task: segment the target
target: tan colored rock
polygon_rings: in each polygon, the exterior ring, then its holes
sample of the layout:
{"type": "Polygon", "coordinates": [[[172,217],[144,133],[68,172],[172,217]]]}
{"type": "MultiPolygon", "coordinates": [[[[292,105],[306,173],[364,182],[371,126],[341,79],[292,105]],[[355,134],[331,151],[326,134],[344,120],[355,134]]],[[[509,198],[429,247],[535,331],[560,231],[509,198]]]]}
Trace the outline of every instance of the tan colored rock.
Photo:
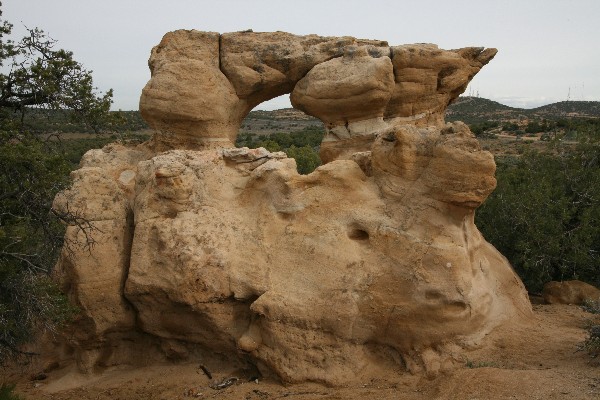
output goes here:
{"type": "MultiPolygon", "coordinates": [[[[53,210],[68,222],[63,250],[54,272],[55,278],[71,300],[80,310],[79,318],[66,334],[65,350],[58,346],[56,351],[67,351],[75,340],[78,350],[75,360],[82,371],[90,372],[107,363],[107,353],[111,353],[126,342],[109,340],[113,336],[142,339],[136,336],[135,312],[122,293],[128,273],[133,232],[133,219],[132,206],[137,163],[149,156],[146,147],[128,148],[121,145],[111,144],[102,149],[88,151],[83,157],[80,164],[81,168],[71,173],[73,183],[71,188],[58,194],[53,203],[53,210]]],[[[133,357],[131,352],[121,351],[112,357],[114,365],[130,362],[133,357]]]]}
{"type": "Polygon", "coordinates": [[[233,146],[243,116],[239,110],[240,104],[233,87],[219,68],[219,45],[220,37],[219,33],[179,30],[165,35],[160,44],[152,49],[149,64],[152,76],[142,92],[140,100],[140,111],[142,116],[157,133],[157,138],[164,148],[210,148],[220,146],[233,146]]]}
{"type": "Polygon", "coordinates": [[[403,123],[410,123],[423,126],[428,125],[443,126],[444,116],[446,107],[463,92],[472,78],[495,56],[498,50],[491,48],[471,47],[454,50],[443,50],[432,44],[414,44],[391,47],[393,65],[396,85],[391,99],[386,109],[385,116],[392,124],[403,123]]]}
{"type": "Polygon", "coordinates": [[[497,50],[472,47],[449,51],[438,49],[436,45],[422,44],[389,47],[387,42],[343,37],[299,36],[283,32],[266,33],[254,32],[217,33],[179,30],[165,35],[160,44],[153,49],[149,62],[152,76],[143,91],[140,101],[140,113],[156,131],[154,149],[158,151],[180,148],[192,149],[229,147],[234,143],[242,120],[256,106],[262,102],[290,92],[294,106],[322,120],[327,128],[321,155],[323,162],[350,157],[353,152],[369,151],[375,133],[392,126],[407,124],[442,127],[445,108],[462,92],[473,77],[495,54],[497,50]]]}
{"type": "Polygon", "coordinates": [[[299,36],[283,32],[265,33],[243,32],[222,34],[189,30],[179,30],[166,34],[159,45],[153,48],[149,62],[152,76],[142,92],[140,103],[141,114],[151,127],[157,131],[155,140],[159,143],[158,149],[230,147],[235,141],[241,122],[251,109],[262,102],[286,93],[290,93],[296,83],[315,65],[341,55],[345,47],[357,44],[368,45],[372,53],[378,52],[375,46],[387,46],[387,42],[360,40],[350,37],[322,37],[315,35],[299,36]]]}
{"type": "MultiPolygon", "coordinates": [[[[442,130],[435,128],[399,127],[377,137],[370,151],[349,160],[335,160],[306,175],[298,175],[294,161],[262,150],[238,149],[196,151],[173,150],[137,162],[135,196],[131,208],[135,223],[130,248],[92,247],[92,257],[102,262],[93,268],[105,268],[117,253],[128,258],[129,269],[121,292],[136,312],[135,328],[158,340],[165,357],[181,358],[198,351],[220,353],[241,364],[250,359],[265,374],[275,374],[288,383],[308,380],[340,384],[405,365],[411,370],[434,374],[450,366],[459,354],[477,343],[495,326],[518,320],[531,312],[525,290],[505,259],[483,239],[473,223],[474,210],[494,188],[494,163],[490,154],[481,150],[464,124],[455,123],[442,130]]],[[[116,208],[83,186],[76,189],[101,216],[106,208],[116,208]]],[[[99,293],[76,280],[69,289],[80,297],[98,300],[99,293]]],[[[104,310],[87,307],[84,311],[93,320],[106,320],[104,310]]],[[[80,186],[87,176],[93,186],[96,178],[81,171],[80,186]]],[[[69,270],[84,271],[86,259],[69,270]]],[[[122,339],[112,338],[109,346],[118,346],[122,339]]],[[[107,164],[106,169],[120,170],[124,167],[107,164]]],[[[116,182],[122,175],[108,174],[116,182]]]]}
{"type": "Polygon", "coordinates": [[[354,46],[358,44],[368,45],[372,52],[378,52],[377,47],[387,47],[387,42],[357,39],[352,37],[323,37],[315,35],[299,36],[284,32],[248,32],[225,33],[221,35],[221,65],[224,73],[232,83],[236,90],[238,97],[246,102],[248,112],[257,105],[266,100],[291,92],[298,81],[302,78],[315,66],[336,57],[340,57],[348,46],[354,46]]]}
{"type": "Polygon", "coordinates": [[[376,118],[383,119],[384,110],[389,101],[394,84],[393,71],[391,60],[387,57],[374,58],[369,55],[367,48],[363,47],[347,47],[343,56],[317,65],[309,71],[307,75],[296,84],[291,96],[293,106],[322,120],[328,128],[332,128],[337,125],[344,125],[351,122],[376,118]]]}
{"type": "Polygon", "coordinates": [[[587,302],[600,302],[600,290],[592,285],[578,280],[573,280],[569,281],[561,281],[563,282],[552,281],[545,284],[543,290],[542,295],[546,303],[551,304],[570,304],[581,305],[587,302]]]}
{"type": "MultiPolygon", "coordinates": [[[[435,45],[419,44],[390,47],[393,67],[394,82],[391,87],[388,79],[376,78],[386,84],[387,95],[382,116],[380,103],[374,102],[368,95],[343,97],[346,103],[353,102],[354,108],[345,103],[343,107],[346,113],[353,109],[363,110],[363,114],[350,119],[330,104],[326,104],[319,110],[319,103],[309,98],[294,101],[297,97],[296,92],[301,93],[312,73],[325,64],[318,65],[296,87],[291,96],[294,106],[322,119],[328,129],[321,147],[321,158],[324,163],[341,158],[348,158],[354,152],[368,151],[376,133],[382,133],[389,126],[409,125],[442,127],[444,123],[444,114],[447,106],[463,92],[472,78],[496,53],[496,49],[468,48],[448,51],[439,49],[435,45]],[[305,102],[311,102],[312,108],[306,107],[305,102]],[[337,110],[337,118],[332,116],[337,110]]],[[[319,77],[321,82],[336,82],[349,74],[341,68],[331,68],[319,77]]],[[[337,93],[330,87],[323,85],[322,93],[337,93]]],[[[376,77],[376,74],[363,71],[363,75],[376,77]]]]}
{"type": "Polygon", "coordinates": [[[531,308],[524,287],[504,257],[485,240],[474,225],[474,212],[495,187],[493,155],[483,150],[465,124],[442,124],[437,114],[493,54],[476,49],[444,51],[429,45],[389,49],[385,43],[343,38],[245,32],[222,35],[192,31],[178,31],[166,35],[151,55],[152,78],[143,92],[140,105],[144,115],[158,132],[150,142],[134,148],[114,145],[86,153],[71,188],[55,198],[55,210],[74,215],[65,237],[82,250],[63,252],[58,269],[59,281],[81,310],[80,324],[62,339],[62,354],[72,354],[80,369],[90,371],[114,365],[148,363],[154,360],[225,359],[232,366],[257,369],[264,375],[274,374],[285,382],[314,381],[335,385],[372,379],[404,368],[432,376],[449,368],[496,327],[530,318],[531,308]],[[293,90],[293,103],[328,123],[328,133],[322,147],[323,160],[330,161],[306,176],[298,174],[294,159],[262,149],[229,148],[242,116],[257,102],[293,90]],[[82,229],[80,221],[90,221],[99,231],[82,229]],[[414,89],[406,99],[398,94],[408,86],[414,89]]]}
{"type": "Polygon", "coordinates": [[[374,173],[375,178],[390,197],[399,199],[408,198],[428,198],[469,209],[477,208],[496,187],[495,164],[492,154],[481,150],[479,143],[463,122],[450,123],[442,130],[432,127],[420,128],[410,125],[401,126],[379,136],[376,140],[382,145],[374,147],[379,151],[372,153],[373,171],[383,171],[383,173],[374,173]]]}

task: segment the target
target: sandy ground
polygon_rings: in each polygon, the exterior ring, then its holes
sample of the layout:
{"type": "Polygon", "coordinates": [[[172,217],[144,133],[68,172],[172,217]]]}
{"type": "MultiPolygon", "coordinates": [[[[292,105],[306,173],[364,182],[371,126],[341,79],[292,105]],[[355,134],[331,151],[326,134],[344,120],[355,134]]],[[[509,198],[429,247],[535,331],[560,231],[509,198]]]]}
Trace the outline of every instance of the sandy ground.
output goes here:
{"type": "Polygon", "coordinates": [[[576,349],[587,337],[586,327],[593,323],[600,324],[600,316],[587,313],[577,306],[559,305],[534,305],[535,317],[529,326],[498,330],[489,335],[483,348],[465,354],[465,363],[451,372],[431,378],[406,373],[339,388],[326,387],[318,384],[283,385],[276,381],[267,379],[254,381],[239,371],[213,370],[213,382],[232,376],[240,378],[235,385],[219,390],[210,388],[211,381],[195,364],[153,366],[144,368],[115,370],[94,376],[85,376],[63,370],[52,371],[45,380],[34,381],[28,376],[19,376],[14,372],[3,379],[18,380],[16,391],[26,399],[69,400],[104,400],[129,399],[136,400],[233,399],[256,400],[288,398],[294,400],[325,399],[441,399],[483,400],[488,399],[600,399],[600,360],[576,349]]]}

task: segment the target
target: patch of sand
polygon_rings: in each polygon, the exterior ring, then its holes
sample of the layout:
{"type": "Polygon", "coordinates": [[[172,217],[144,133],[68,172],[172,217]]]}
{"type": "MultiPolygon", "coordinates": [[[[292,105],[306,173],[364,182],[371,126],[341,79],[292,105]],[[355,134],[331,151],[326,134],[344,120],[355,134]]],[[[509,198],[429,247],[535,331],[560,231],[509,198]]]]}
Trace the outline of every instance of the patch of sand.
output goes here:
{"type": "Polygon", "coordinates": [[[483,348],[466,353],[464,364],[451,372],[429,379],[423,376],[413,376],[408,373],[396,376],[383,376],[379,379],[339,388],[333,388],[311,383],[286,386],[272,379],[251,380],[243,371],[232,371],[221,365],[212,371],[214,381],[233,376],[240,378],[237,383],[223,390],[209,388],[211,381],[195,364],[153,366],[144,368],[113,370],[100,375],[84,376],[71,371],[52,371],[45,381],[30,381],[26,376],[19,379],[16,391],[26,399],[47,400],[138,400],[233,399],[260,400],[289,398],[295,400],[330,399],[412,399],[416,400],[487,399],[560,399],[597,400],[600,396],[600,367],[597,359],[593,359],[584,352],[577,351],[577,346],[587,338],[586,328],[590,323],[600,324],[600,316],[587,313],[577,306],[558,305],[534,305],[535,318],[529,326],[494,331],[486,340],[483,348]]]}

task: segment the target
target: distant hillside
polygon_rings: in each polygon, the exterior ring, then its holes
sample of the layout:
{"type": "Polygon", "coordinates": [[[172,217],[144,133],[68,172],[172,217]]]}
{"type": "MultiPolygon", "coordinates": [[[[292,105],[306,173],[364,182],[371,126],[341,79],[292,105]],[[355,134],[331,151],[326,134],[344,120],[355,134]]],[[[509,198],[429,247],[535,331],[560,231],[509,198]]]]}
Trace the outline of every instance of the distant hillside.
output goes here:
{"type": "MultiPolygon", "coordinates": [[[[497,122],[515,122],[520,125],[525,125],[532,120],[552,120],[586,118],[600,118],[600,101],[563,101],[532,109],[513,108],[485,98],[464,96],[459,98],[447,108],[446,115],[446,121],[462,121],[470,125],[497,122]]],[[[241,124],[240,132],[261,135],[270,134],[278,132],[293,132],[312,127],[323,127],[322,123],[316,118],[309,116],[298,110],[291,108],[270,111],[258,110],[251,111],[241,124]]],[[[27,129],[37,133],[93,133],[92,129],[84,124],[73,121],[71,111],[29,109],[25,115],[24,123],[27,129]]],[[[114,111],[113,116],[113,122],[107,127],[110,132],[133,132],[147,130],[148,126],[137,111],[114,111]]],[[[16,120],[20,118],[19,113],[10,116],[16,120]]]]}
{"type": "Polygon", "coordinates": [[[600,117],[600,102],[596,101],[563,101],[539,107],[531,110],[534,113],[538,115],[544,115],[566,117],[600,117]]]}
{"type": "Polygon", "coordinates": [[[567,101],[559,102],[532,109],[527,109],[510,107],[488,99],[475,97],[464,96],[459,98],[447,108],[446,117],[446,121],[454,121],[458,120],[463,121],[469,124],[490,121],[502,121],[532,119],[550,119],[573,118],[600,118],[600,102],[596,101],[567,101]]]}
{"type": "Polygon", "coordinates": [[[251,111],[245,119],[261,119],[284,120],[298,120],[316,122],[320,122],[317,118],[310,116],[299,110],[292,108],[282,108],[284,109],[271,110],[273,111],[255,110],[251,111]]]}
{"type": "Polygon", "coordinates": [[[465,96],[457,98],[454,103],[449,106],[446,112],[446,121],[462,121],[469,124],[478,123],[494,120],[505,120],[517,118],[521,115],[524,110],[510,107],[488,99],[476,97],[465,96]]]}

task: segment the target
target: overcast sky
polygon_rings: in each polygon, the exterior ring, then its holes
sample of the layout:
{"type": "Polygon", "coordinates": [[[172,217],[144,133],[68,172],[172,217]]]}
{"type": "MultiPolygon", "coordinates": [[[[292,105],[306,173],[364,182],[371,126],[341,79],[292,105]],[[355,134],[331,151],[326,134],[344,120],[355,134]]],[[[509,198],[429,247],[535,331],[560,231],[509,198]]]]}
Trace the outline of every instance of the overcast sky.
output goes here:
{"type": "MultiPolygon", "coordinates": [[[[136,110],[142,88],[150,77],[147,61],[151,48],[159,43],[164,33],[178,29],[194,29],[221,33],[250,29],[257,31],[285,31],[301,35],[313,33],[328,36],[352,36],[360,38],[386,40],[392,45],[427,42],[448,49],[470,46],[496,47],[500,52],[473,80],[465,93],[492,99],[511,106],[532,107],[564,100],[600,100],[600,0],[410,0],[304,0],[298,1],[266,0],[2,0],[3,18],[14,24],[13,37],[24,34],[24,26],[41,28],[59,42],[59,46],[74,52],[75,59],[93,72],[95,85],[101,90],[114,89],[114,109],[136,110]]],[[[285,96],[257,106],[263,109],[289,107],[289,98],[285,96]]]]}

